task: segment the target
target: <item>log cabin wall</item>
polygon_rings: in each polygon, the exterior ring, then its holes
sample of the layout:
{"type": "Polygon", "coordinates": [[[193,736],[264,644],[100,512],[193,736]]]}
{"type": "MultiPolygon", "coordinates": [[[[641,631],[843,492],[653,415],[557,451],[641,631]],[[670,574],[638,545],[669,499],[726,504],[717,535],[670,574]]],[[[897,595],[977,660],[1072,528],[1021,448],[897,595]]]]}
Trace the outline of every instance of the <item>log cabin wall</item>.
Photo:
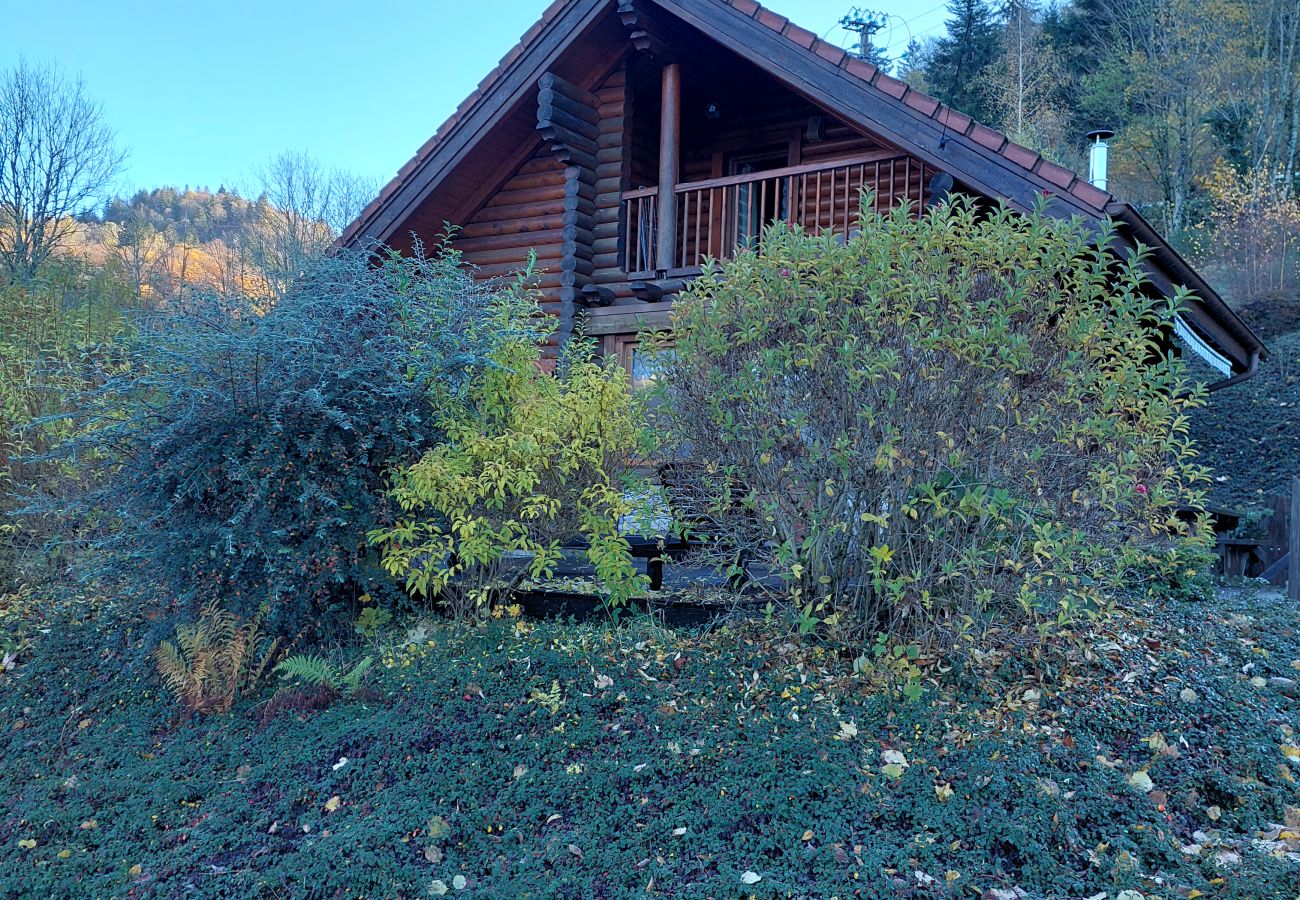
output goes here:
{"type": "MultiPolygon", "coordinates": [[[[567,167],[547,148],[542,148],[518,169],[466,224],[455,242],[466,262],[476,267],[484,278],[509,277],[526,267],[531,250],[536,251],[543,312],[556,317],[562,316],[561,289],[564,244],[563,223],[567,167]]],[[[548,353],[553,353],[561,335],[557,334],[548,341],[548,353]]]]}
{"type": "MultiPolygon", "coordinates": [[[[621,195],[629,183],[627,146],[631,135],[632,111],[628,89],[629,66],[624,62],[594,93],[597,101],[599,116],[598,156],[592,283],[604,286],[613,286],[626,281],[626,275],[623,271],[623,236],[621,230],[621,195]]],[[[622,296],[631,296],[626,290],[622,296]]]]}
{"type": "MultiPolygon", "coordinates": [[[[630,189],[657,184],[661,63],[633,53],[587,95],[595,113],[594,172],[587,173],[549,139],[469,219],[455,244],[486,278],[509,276],[526,265],[530,248],[537,252],[543,310],[558,320],[547,351],[550,356],[573,329],[575,316],[574,299],[588,283],[609,289],[617,309],[628,303],[662,309],[636,300],[623,267],[625,235],[621,194],[630,189]],[[581,228],[573,229],[574,214],[580,214],[581,228]]],[[[827,162],[887,149],[879,141],[866,137],[742,62],[739,75],[733,65],[725,77],[704,61],[685,65],[681,181],[694,182],[733,174],[737,158],[756,160],[764,168],[827,162]],[[711,102],[719,108],[716,119],[706,112],[711,102]]],[[[906,175],[900,169],[895,192],[917,197],[920,192],[918,169],[906,175]]],[[[684,240],[694,241],[687,225],[684,240]]]]}

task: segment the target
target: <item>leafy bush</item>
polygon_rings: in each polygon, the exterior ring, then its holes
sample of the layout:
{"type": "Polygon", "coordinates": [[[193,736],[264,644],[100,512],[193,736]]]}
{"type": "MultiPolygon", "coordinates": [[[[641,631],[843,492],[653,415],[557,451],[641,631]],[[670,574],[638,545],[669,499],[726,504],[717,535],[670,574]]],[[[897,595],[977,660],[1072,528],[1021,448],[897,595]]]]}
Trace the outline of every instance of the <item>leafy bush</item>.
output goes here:
{"type": "Polygon", "coordinates": [[[501,347],[495,355],[496,366],[481,370],[460,392],[436,390],[434,404],[445,440],[412,465],[395,473],[391,494],[406,515],[391,526],[374,529],[369,538],[384,548],[384,567],[418,594],[443,598],[451,614],[461,618],[481,618],[494,596],[508,593],[524,576],[549,577],[564,542],[579,535],[587,542],[587,553],[614,606],[626,602],[642,584],[618,522],[632,511],[619,481],[629,457],[643,439],[625,373],[613,362],[597,363],[580,341],[571,343],[555,374],[545,373],[540,364],[540,348],[536,340],[518,340],[501,347]],[[517,564],[520,554],[531,558],[527,565],[517,564]]]}
{"type": "Polygon", "coordinates": [[[268,639],[261,634],[261,614],[246,622],[210,603],[194,623],[177,626],[175,643],[163,641],[156,651],[157,668],[165,684],[181,703],[197,713],[227,713],[236,701],[254,689],[269,666],[279,644],[278,639],[268,639]]]}
{"type": "Polygon", "coordinates": [[[62,455],[87,460],[103,476],[103,485],[83,493],[67,512],[96,527],[88,573],[124,576],[129,589],[147,596],[165,591],[193,601],[218,596],[234,612],[247,614],[269,601],[268,625],[283,633],[332,604],[368,593],[381,596],[387,581],[367,550],[366,533],[385,517],[384,468],[416,459],[440,438],[427,400],[433,384],[451,391],[502,342],[534,336],[524,316],[502,314],[522,302],[519,289],[478,284],[453,251],[441,246],[430,255],[344,253],[318,263],[269,310],[257,297],[197,293],[192,302],[145,321],[129,348],[130,369],[82,398],[75,415],[85,434],[62,445],[62,455]]]}
{"type": "Polygon", "coordinates": [[[758,252],[745,253],[693,286],[674,311],[675,352],[665,357],[660,414],[676,453],[704,473],[705,499],[725,538],[784,575],[787,597],[805,630],[828,628],[857,640],[887,633],[943,642],[999,623],[1051,625],[1098,607],[1133,564],[1188,565],[1181,551],[1203,544],[1202,528],[1175,519],[1176,507],[1199,504],[1205,474],[1193,464],[1185,413],[1200,402],[1178,359],[1163,349],[1174,302],[1150,296],[1137,261],[1121,262],[1096,247],[1081,225],[1000,209],[984,215],[962,201],[915,218],[907,209],[865,217],[850,241],[781,226],[765,234],[758,252]]]}
{"type": "Polygon", "coordinates": [[[109,343],[128,327],[128,287],[111,273],[70,260],[55,259],[44,264],[33,282],[0,287],[0,376],[0,591],[13,587],[24,577],[23,569],[33,562],[26,551],[39,546],[46,530],[39,520],[11,521],[20,493],[47,489],[58,468],[35,458],[71,434],[68,423],[46,418],[61,411],[68,396],[91,385],[98,372],[112,365],[109,343]]]}

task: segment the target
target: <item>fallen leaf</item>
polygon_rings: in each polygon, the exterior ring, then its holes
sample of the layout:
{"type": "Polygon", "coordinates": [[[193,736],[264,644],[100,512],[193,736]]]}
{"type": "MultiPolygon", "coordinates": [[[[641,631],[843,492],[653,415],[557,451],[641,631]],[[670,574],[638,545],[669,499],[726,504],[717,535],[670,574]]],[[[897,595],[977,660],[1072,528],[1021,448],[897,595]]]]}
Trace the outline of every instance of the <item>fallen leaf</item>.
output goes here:
{"type": "Polygon", "coordinates": [[[858,731],[856,724],[851,722],[839,722],[840,730],[839,737],[842,739],[849,739],[857,737],[858,731]]]}
{"type": "Polygon", "coordinates": [[[906,767],[908,762],[904,754],[896,750],[888,749],[881,751],[880,755],[882,760],[887,764],[892,764],[906,767]]]}
{"type": "Polygon", "coordinates": [[[37,845],[37,841],[33,839],[22,839],[18,841],[18,846],[23,849],[34,849],[37,845]]]}
{"type": "Polygon", "coordinates": [[[810,829],[805,831],[801,837],[801,842],[808,842],[812,840],[814,836],[814,832],[810,829]]]}
{"type": "Polygon", "coordinates": [[[679,827],[672,830],[672,835],[677,837],[684,836],[687,832],[687,828],[683,827],[679,827]]]}
{"type": "Polygon", "coordinates": [[[453,878],[452,885],[455,890],[463,890],[467,884],[467,880],[464,875],[458,874],[453,878]]]}
{"type": "Polygon", "coordinates": [[[1131,786],[1144,793],[1150,793],[1154,788],[1154,784],[1148,774],[1144,771],[1138,771],[1129,776],[1128,782],[1131,786]]]}
{"type": "Polygon", "coordinates": [[[521,764],[515,766],[513,772],[514,778],[517,780],[523,777],[528,772],[528,768],[521,764]]]}
{"type": "Polygon", "coordinates": [[[341,799],[338,795],[334,795],[325,803],[324,808],[327,812],[333,812],[339,809],[342,803],[341,799]]]}
{"type": "Polygon", "coordinates": [[[435,815],[429,821],[426,826],[429,837],[435,841],[438,841],[445,837],[451,830],[450,823],[443,817],[439,815],[435,815]]]}
{"type": "Polygon", "coordinates": [[[434,879],[429,884],[428,891],[431,895],[438,896],[445,895],[448,891],[448,887],[442,880],[434,879]]]}
{"type": "Polygon", "coordinates": [[[954,795],[954,791],[950,784],[945,783],[935,786],[936,796],[940,802],[946,802],[954,795]]]}
{"type": "Polygon", "coordinates": [[[570,843],[567,848],[569,852],[580,860],[584,858],[583,850],[575,844],[570,843]]]}
{"type": "Polygon", "coordinates": [[[762,880],[762,876],[751,870],[746,870],[740,877],[741,883],[748,885],[752,885],[757,883],[762,880]]]}
{"type": "Polygon", "coordinates": [[[443,858],[443,854],[440,848],[431,845],[426,847],[423,854],[425,859],[430,863],[437,864],[441,862],[443,858]]]}
{"type": "Polygon", "coordinates": [[[131,866],[128,870],[128,874],[133,877],[141,876],[142,872],[142,865],[137,863],[131,866]]]}
{"type": "Polygon", "coordinates": [[[1197,692],[1189,688],[1183,688],[1179,693],[1180,700],[1187,703],[1193,703],[1197,702],[1199,698],[1197,692]]]}

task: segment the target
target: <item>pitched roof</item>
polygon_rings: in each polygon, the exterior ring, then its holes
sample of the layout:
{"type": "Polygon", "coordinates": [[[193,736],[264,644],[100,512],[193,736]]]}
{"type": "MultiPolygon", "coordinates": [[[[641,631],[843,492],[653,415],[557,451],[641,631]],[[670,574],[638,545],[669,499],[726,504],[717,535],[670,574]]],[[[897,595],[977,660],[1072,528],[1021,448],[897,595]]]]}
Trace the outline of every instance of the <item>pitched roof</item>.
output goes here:
{"type": "MultiPolygon", "coordinates": [[[[799,87],[811,99],[850,122],[898,145],[988,196],[1005,198],[1014,208],[1027,209],[1042,196],[1051,215],[1079,215],[1096,224],[1112,217],[1128,229],[1124,240],[1131,248],[1139,242],[1152,247],[1162,291],[1180,283],[1194,290],[1207,315],[1197,321],[1211,342],[1227,351],[1237,369],[1244,369],[1265,352],[1263,344],[1196,272],[1132,208],[1075,173],[884,72],[752,0],[634,0],[663,9],[777,77],[799,87]]],[[[573,25],[611,7],[615,0],[554,0],[538,20],[343,233],[340,245],[358,244],[372,238],[386,240],[401,223],[402,210],[410,211],[477,138],[459,141],[460,130],[473,130],[469,122],[502,108],[504,88],[514,86],[516,70],[542,64],[543,51],[552,55],[579,37],[573,25]]]]}

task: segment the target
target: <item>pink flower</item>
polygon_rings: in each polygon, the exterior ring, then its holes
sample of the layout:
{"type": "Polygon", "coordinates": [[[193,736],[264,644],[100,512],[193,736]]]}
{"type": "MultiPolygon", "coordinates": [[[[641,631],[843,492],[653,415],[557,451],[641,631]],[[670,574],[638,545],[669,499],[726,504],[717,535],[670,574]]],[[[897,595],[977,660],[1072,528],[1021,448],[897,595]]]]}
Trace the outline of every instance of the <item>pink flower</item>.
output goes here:
{"type": "Polygon", "coordinates": [[[1143,484],[1139,483],[1136,487],[1136,491],[1143,496],[1147,496],[1149,492],[1147,487],[1143,484]]]}

